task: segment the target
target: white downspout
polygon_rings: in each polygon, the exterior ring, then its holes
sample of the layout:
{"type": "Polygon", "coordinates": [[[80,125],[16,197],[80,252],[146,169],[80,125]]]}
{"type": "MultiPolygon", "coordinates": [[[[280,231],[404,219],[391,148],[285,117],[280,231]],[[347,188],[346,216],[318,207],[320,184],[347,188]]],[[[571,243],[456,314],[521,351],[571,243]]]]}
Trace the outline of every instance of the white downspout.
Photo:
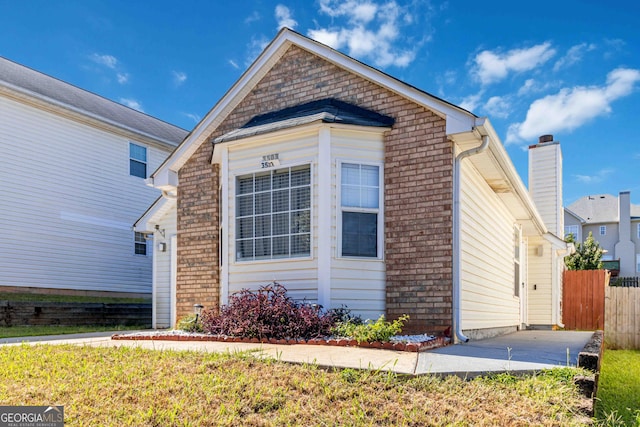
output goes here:
{"type": "Polygon", "coordinates": [[[485,135],[482,138],[482,142],[479,146],[460,153],[454,158],[453,205],[453,259],[453,270],[452,274],[453,284],[452,294],[453,300],[453,309],[454,315],[453,319],[455,335],[461,342],[468,342],[469,338],[462,333],[461,324],[461,285],[460,281],[461,273],[461,241],[460,224],[461,210],[460,203],[461,161],[465,158],[478,154],[486,150],[489,144],[489,137],[485,135]]]}

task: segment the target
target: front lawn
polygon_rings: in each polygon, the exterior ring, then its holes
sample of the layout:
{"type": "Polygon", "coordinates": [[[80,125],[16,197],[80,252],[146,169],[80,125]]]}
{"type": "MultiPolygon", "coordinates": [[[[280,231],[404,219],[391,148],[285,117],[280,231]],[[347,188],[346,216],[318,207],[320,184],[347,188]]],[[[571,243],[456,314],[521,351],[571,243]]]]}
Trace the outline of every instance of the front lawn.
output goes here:
{"type": "Polygon", "coordinates": [[[62,326],[55,325],[37,326],[32,326],[16,325],[18,326],[0,327],[0,339],[4,338],[25,337],[36,336],[59,335],[80,333],[133,330],[145,329],[141,326],[62,326]]]}
{"type": "Polygon", "coordinates": [[[430,376],[409,379],[389,373],[351,370],[327,371],[314,366],[291,365],[273,360],[265,361],[246,353],[230,354],[211,354],[195,352],[156,351],[128,347],[103,348],[71,346],[0,346],[0,401],[5,405],[64,405],[66,426],[179,426],[385,425],[427,426],[433,425],[569,426],[582,425],[589,420],[580,412],[583,403],[571,381],[576,370],[565,368],[520,378],[504,375],[465,381],[455,377],[441,378],[430,376]]]}
{"type": "Polygon", "coordinates": [[[596,418],[611,425],[640,426],[640,350],[615,350],[605,349],[601,366],[601,371],[598,388],[596,407],[596,418]]]}

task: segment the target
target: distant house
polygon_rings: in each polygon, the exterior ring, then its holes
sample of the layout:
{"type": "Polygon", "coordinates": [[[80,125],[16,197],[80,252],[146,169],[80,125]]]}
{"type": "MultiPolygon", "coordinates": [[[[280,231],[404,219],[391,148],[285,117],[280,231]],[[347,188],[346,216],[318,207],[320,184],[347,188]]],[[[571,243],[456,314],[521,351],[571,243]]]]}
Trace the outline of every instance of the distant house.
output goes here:
{"type": "Polygon", "coordinates": [[[626,191],[619,193],[618,197],[607,194],[584,196],[564,209],[565,235],[573,234],[576,241],[583,242],[591,232],[594,238],[606,252],[602,259],[608,261],[606,267],[613,270],[614,274],[624,277],[640,276],[640,206],[630,203],[630,192],[626,191]]]}
{"type": "Polygon", "coordinates": [[[526,327],[550,327],[561,324],[561,263],[566,245],[562,239],[561,162],[559,143],[545,140],[530,149],[532,162],[541,167],[533,172],[533,197],[528,193],[488,119],[477,116],[288,29],[284,28],[148,181],[164,194],[135,225],[137,231],[154,232],[154,325],[168,327],[198,304],[213,308],[227,302],[230,295],[244,288],[254,289],[275,280],[285,285],[293,296],[329,308],[345,305],[367,318],[410,316],[407,331],[437,332],[454,331],[457,340],[495,335],[526,327]],[[538,211],[534,200],[553,201],[538,211]]]}
{"type": "Polygon", "coordinates": [[[2,161],[0,176],[3,191],[0,220],[3,235],[0,241],[0,290],[74,293],[103,292],[147,295],[151,293],[151,248],[144,235],[133,231],[132,224],[157,196],[157,192],[144,184],[148,174],[157,168],[188,132],[179,128],[3,58],[0,58],[0,146],[2,161]]]}

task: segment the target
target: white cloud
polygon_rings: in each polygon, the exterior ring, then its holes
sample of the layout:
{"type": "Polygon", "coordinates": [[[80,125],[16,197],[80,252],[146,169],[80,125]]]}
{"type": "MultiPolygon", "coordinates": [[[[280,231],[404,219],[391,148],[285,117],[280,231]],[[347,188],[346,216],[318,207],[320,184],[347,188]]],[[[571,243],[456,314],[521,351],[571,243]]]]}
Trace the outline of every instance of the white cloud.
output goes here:
{"type": "Polygon", "coordinates": [[[472,95],[470,95],[466,97],[460,102],[459,106],[464,109],[468,111],[472,112],[478,108],[479,107],[481,98],[483,94],[481,91],[480,93],[472,95]]]}
{"type": "Polygon", "coordinates": [[[103,65],[111,69],[115,69],[118,63],[117,58],[111,55],[103,54],[105,55],[94,53],[89,57],[92,61],[98,64],[103,65]]]}
{"type": "Polygon", "coordinates": [[[573,177],[578,181],[585,184],[591,184],[603,182],[606,178],[614,172],[614,170],[606,168],[598,171],[593,175],[586,175],[574,174],[573,177]]]}
{"type": "Polygon", "coordinates": [[[120,103],[127,106],[128,107],[137,110],[141,112],[144,112],[141,103],[136,100],[129,98],[120,98],[120,103]]]}
{"type": "MultiPolygon", "coordinates": [[[[308,31],[308,35],[312,38],[336,49],[345,48],[349,55],[360,59],[367,60],[379,67],[395,66],[400,67],[407,67],[415,58],[417,51],[426,38],[417,42],[409,39],[404,35],[415,33],[405,28],[411,25],[416,25],[417,20],[409,8],[398,5],[394,0],[388,0],[383,3],[376,3],[370,0],[320,0],[320,12],[332,18],[333,25],[326,27],[322,27],[308,31]]],[[[413,2],[412,5],[419,10],[422,2],[413,2]]]]}
{"type": "Polygon", "coordinates": [[[484,104],[484,109],[490,117],[504,118],[508,117],[511,110],[511,105],[509,101],[506,97],[493,96],[484,104]]]}
{"type": "Polygon", "coordinates": [[[297,22],[293,18],[290,9],[282,4],[278,4],[275,9],[275,16],[277,20],[278,24],[278,29],[286,27],[293,29],[297,26],[297,22]]]}
{"type": "Polygon", "coordinates": [[[233,60],[231,59],[229,59],[228,62],[233,68],[238,69],[240,68],[238,64],[233,60]]]}
{"type": "Polygon", "coordinates": [[[190,113],[182,113],[183,115],[192,120],[196,123],[200,122],[201,118],[199,115],[190,113]]]}
{"type": "Polygon", "coordinates": [[[531,70],[543,64],[555,55],[556,51],[551,46],[550,42],[546,42],[529,48],[511,50],[505,53],[499,53],[489,50],[485,50],[477,54],[474,59],[475,65],[472,72],[481,83],[485,85],[499,81],[507,77],[510,72],[521,72],[531,70]]]}
{"type": "Polygon", "coordinates": [[[247,54],[245,62],[245,66],[249,66],[266,47],[269,43],[269,39],[268,39],[263,35],[259,35],[257,36],[253,36],[251,40],[247,46],[247,54]]]}
{"type": "Polygon", "coordinates": [[[566,55],[561,58],[554,64],[553,71],[558,71],[564,68],[567,68],[576,63],[582,60],[585,53],[596,49],[596,44],[591,44],[584,43],[577,45],[573,46],[568,50],[566,55]]]}
{"type": "Polygon", "coordinates": [[[563,88],[556,94],[547,96],[537,100],[531,104],[523,122],[510,125],[505,142],[510,143],[534,139],[538,135],[567,131],[572,131],[599,116],[607,114],[611,111],[611,103],[620,98],[627,96],[634,90],[636,83],[640,81],[640,70],[619,68],[608,73],[606,83],[601,86],[578,86],[571,88],[563,88]]]}
{"type": "Polygon", "coordinates": [[[172,71],[174,85],[178,86],[182,85],[187,79],[187,74],[181,71],[172,71]]]}
{"type": "Polygon", "coordinates": [[[255,11],[253,11],[244,21],[245,24],[251,24],[251,23],[259,21],[261,18],[259,12],[255,11]]]}

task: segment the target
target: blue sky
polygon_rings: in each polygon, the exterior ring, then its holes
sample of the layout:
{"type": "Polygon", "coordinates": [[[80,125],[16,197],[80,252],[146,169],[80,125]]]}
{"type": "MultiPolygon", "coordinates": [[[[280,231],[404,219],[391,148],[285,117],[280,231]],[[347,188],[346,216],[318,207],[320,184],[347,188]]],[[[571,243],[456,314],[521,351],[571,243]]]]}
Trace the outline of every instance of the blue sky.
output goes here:
{"type": "Polygon", "coordinates": [[[515,1],[364,0],[254,1],[77,0],[71,1],[0,0],[0,55],[27,66],[190,130],[232,85],[283,25],[287,26],[426,91],[491,120],[526,185],[527,181],[527,146],[536,142],[539,135],[551,133],[562,145],[564,160],[564,196],[566,205],[585,195],[631,190],[632,203],[640,204],[640,119],[640,3],[628,1],[574,0],[525,2],[515,1]]]}

